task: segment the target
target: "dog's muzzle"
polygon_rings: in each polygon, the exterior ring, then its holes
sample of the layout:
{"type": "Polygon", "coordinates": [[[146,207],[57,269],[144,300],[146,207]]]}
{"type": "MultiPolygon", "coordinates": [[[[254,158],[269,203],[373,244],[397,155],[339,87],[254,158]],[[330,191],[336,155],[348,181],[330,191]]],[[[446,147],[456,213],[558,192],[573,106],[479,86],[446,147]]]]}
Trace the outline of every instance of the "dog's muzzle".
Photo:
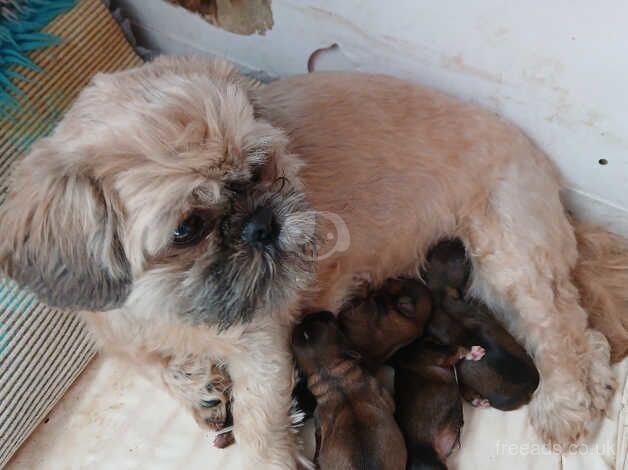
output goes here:
{"type": "Polygon", "coordinates": [[[244,223],[242,228],[241,235],[242,240],[252,245],[268,245],[274,242],[277,238],[280,232],[281,228],[274,212],[272,208],[263,206],[256,209],[244,223]]]}

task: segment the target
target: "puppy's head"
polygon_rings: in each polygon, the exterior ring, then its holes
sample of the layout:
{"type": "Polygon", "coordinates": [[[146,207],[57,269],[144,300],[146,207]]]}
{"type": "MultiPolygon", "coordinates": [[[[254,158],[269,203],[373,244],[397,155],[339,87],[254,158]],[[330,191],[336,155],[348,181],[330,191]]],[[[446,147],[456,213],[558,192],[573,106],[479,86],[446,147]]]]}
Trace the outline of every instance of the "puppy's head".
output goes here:
{"type": "Polygon", "coordinates": [[[440,242],[431,248],[427,256],[427,264],[423,275],[429,288],[439,292],[443,292],[449,288],[463,291],[467,286],[471,272],[471,264],[469,260],[463,243],[458,239],[449,239],[440,242]]]}
{"type": "Polygon", "coordinates": [[[399,348],[407,344],[422,334],[425,325],[431,314],[432,305],[430,292],[420,281],[409,279],[390,279],[379,289],[369,294],[363,299],[358,299],[354,305],[339,313],[339,321],[343,331],[361,353],[376,365],[380,365],[399,348]]]}
{"type": "Polygon", "coordinates": [[[309,376],[323,368],[333,365],[338,358],[345,360],[359,360],[360,356],[356,353],[341,330],[337,321],[333,314],[329,312],[318,312],[307,316],[294,328],[292,336],[292,346],[298,366],[309,376]]]}
{"type": "Polygon", "coordinates": [[[388,311],[393,311],[406,318],[413,319],[421,331],[426,322],[431,314],[432,304],[431,294],[427,287],[420,281],[415,279],[400,278],[396,279],[390,279],[385,282],[379,291],[379,295],[385,299],[384,303],[388,306],[388,311]]]}
{"type": "Polygon", "coordinates": [[[12,190],[0,211],[0,268],[53,306],[100,310],[125,307],[139,315],[165,314],[224,327],[249,318],[256,311],[267,312],[286,308],[309,280],[310,265],[303,253],[309,249],[314,233],[314,219],[299,188],[297,159],[287,153],[285,135],[268,123],[257,119],[248,97],[254,85],[224,63],[196,59],[166,58],[132,71],[98,76],[82,93],[52,135],[35,144],[16,170],[12,190]]]}

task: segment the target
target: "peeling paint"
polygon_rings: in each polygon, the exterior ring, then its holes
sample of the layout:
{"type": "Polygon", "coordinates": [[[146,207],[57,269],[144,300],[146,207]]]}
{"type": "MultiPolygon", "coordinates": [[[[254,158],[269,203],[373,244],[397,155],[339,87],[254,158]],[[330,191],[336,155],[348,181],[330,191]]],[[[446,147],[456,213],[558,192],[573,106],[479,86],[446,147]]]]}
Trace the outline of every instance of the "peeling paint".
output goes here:
{"type": "Polygon", "coordinates": [[[259,34],[264,34],[273,27],[273,19],[270,0],[243,0],[234,2],[230,0],[167,0],[173,3],[187,9],[197,14],[212,24],[233,33],[244,35],[259,34]]]}

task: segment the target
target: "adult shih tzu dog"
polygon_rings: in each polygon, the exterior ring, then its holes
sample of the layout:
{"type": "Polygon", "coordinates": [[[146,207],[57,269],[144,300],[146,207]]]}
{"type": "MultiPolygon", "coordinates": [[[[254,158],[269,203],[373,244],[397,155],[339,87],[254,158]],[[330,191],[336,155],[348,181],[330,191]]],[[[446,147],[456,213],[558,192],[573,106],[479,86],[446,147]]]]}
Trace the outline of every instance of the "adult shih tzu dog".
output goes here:
{"type": "Polygon", "coordinates": [[[626,311],[628,274],[624,241],[598,229],[572,224],[560,200],[560,176],[546,157],[520,132],[493,115],[430,90],[390,77],[351,73],[316,73],[260,85],[243,77],[225,63],[198,58],[165,57],[132,71],[94,77],[54,132],[34,145],[16,170],[12,192],[0,212],[0,268],[53,306],[79,309],[102,347],[137,363],[142,370],[158,372],[170,391],[190,409],[200,424],[216,430],[224,426],[231,396],[235,438],[251,467],[296,468],[299,452],[289,416],[293,371],[288,332],[301,311],[337,310],[364,279],[376,285],[390,277],[417,274],[431,245],[445,237],[460,237],[473,259],[472,292],[500,313],[500,320],[533,356],[543,380],[529,408],[532,423],[546,441],[564,444],[579,440],[606,406],[614,387],[609,358],[609,339],[616,359],[625,356],[628,342],[626,311]]]}

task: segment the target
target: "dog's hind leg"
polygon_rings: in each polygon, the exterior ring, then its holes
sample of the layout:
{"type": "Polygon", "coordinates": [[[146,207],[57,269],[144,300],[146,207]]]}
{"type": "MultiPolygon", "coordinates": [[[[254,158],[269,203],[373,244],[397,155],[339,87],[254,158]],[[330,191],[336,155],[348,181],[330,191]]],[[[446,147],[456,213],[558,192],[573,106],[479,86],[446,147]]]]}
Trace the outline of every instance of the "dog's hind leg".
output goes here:
{"type": "Polygon", "coordinates": [[[571,276],[578,254],[574,233],[559,197],[559,183],[554,169],[539,152],[532,166],[528,156],[513,159],[502,180],[486,199],[486,205],[476,208],[465,225],[463,237],[474,266],[472,293],[493,307],[504,325],[525,347],[534,359],[542,378],[529,409],[532,423],[546,442],[564,445],[579,441],[604,409],[612,393],[615,384],[609,361],[609,346],[602,334],[588,328],[587,315],[579,303],[579,296],[571,276]]]}

